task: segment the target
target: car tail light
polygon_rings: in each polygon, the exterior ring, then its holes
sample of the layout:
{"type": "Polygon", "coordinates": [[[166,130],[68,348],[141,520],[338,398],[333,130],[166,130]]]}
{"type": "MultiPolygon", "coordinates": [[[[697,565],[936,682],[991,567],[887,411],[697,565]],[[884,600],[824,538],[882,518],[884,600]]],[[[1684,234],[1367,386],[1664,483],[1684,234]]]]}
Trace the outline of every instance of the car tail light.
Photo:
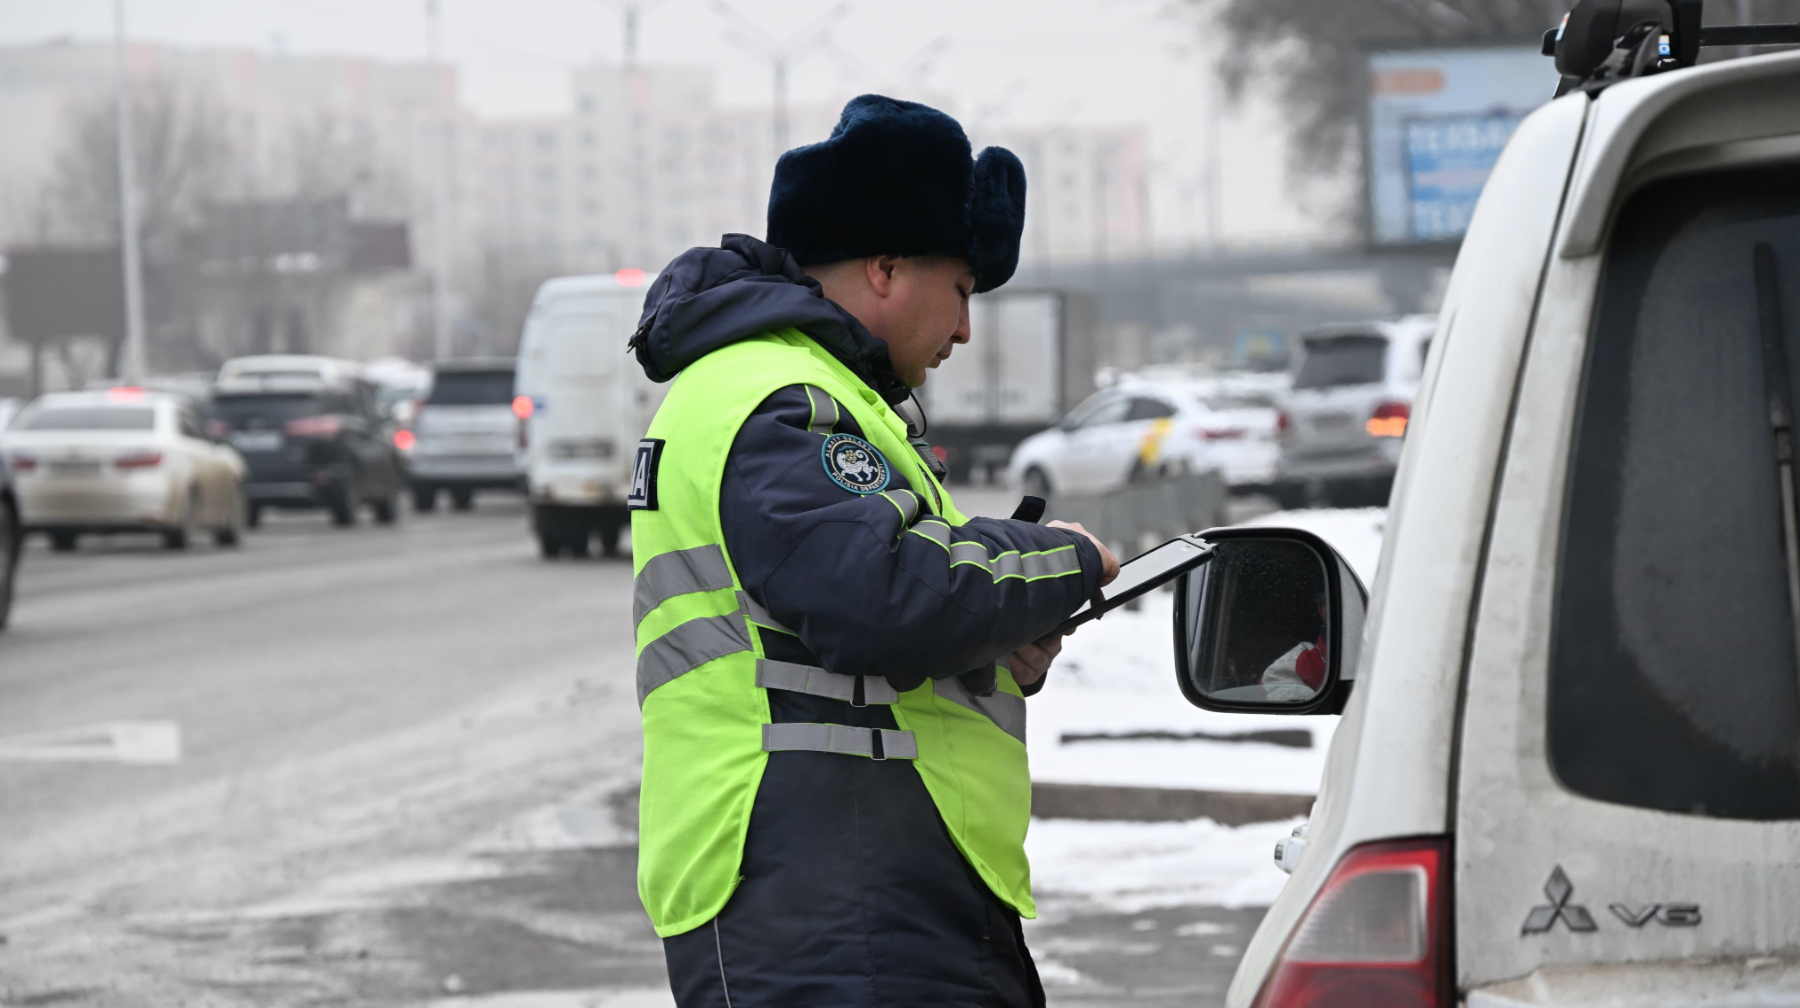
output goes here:
{"type": "Polygon", "coordinates": [[[23,454],[13,454],[9,459],[10,468],[15,472],[30,472],[35,470],[38,464],[35,457],[23,454]]]}
{"type": "Polygon", "coordinates": [[[1196,429],[1196,433],[1201,437],[1209,441],[1241,439],[1247,435],[1247,430],[1243,428],[1209,428],[1201,427],[1196,429]]]}
{"type": "Polygon", "coordinates": [[[125,470],[156,468],[162,462],[162,452],[151,450],[143,450],[122,455],[115,458],[114,463],[117,468],[125,470]]]}
{"type": "Polygon", "coordinates": [[[1406,430],[1410,416],[1410,404],[1396,401],[1383,403],[1377,407],[1365,425],[1368,433],[1376,437],[1402,437],[1406,430]]]}
{"type": "Polygon", "coordinates": [[[523,420],[532,416],[535,410],[534,400],[528,396],[521,395],[515,397],[512,402],[512,411],[519,419],[523,420]]]}
{"type": "Polygon", "coordinates": [[[393,436],[394,446],[401,451],[411,451],[416,443],[416,438],[412,431],[405,429],[396,430],[393,436]]]}
{"type": "Polygon", "coordinates": [[[1439,837],[1370,843],[1353,848],[1343,857],[1301,918],[1256,1001],[1255,1008],[1336,1008],[1340,1006],[1381,1006],[1385,1008],[1451,1008],[1454,1002],[1451,966],[1449,870],[1449,840],[1439,837]]]}
{"type": "Polygon", "coordinates": [[[320,416],[297,418],[286,422],[283,428],[286,434],[297,437],[316,438],[333,438],[342,430],[338,417],[328,415],[320,416]]]}
{"type": "Polygon", "coordinates": [[[1292,422],[1290,414],[1285,410],[1280,410],[1277,414],[1277,433],[1281,435],[1285,435],[1289,433],[1292,426],[1292,422]]]}

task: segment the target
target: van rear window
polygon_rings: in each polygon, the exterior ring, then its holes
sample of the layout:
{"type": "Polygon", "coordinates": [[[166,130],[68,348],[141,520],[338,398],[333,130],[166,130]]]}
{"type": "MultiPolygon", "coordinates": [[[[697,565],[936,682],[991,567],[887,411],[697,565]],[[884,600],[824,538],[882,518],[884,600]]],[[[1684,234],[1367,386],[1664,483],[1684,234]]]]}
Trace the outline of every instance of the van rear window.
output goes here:
{"type": "Polygon", "coordinates": [[[1800,818],[1800,667],[1786,538],[1797,519],[1782,489],[1795,475],[1779,466],[1768,404],[1781,379],[1800,392],[1800,193],[1790,167],[1695,176],[1652,184],[1626,202],[1615,227],[1595,312],[1569,479],[1552,636],[1548,699],[1549,756],[1556,776],[1571,790],[1604,801],[1695,815],[1762,820],[1800,818]],[[1780,352],[1764,352],[1764,327],[1780,352]]]}
{"type": "Polygon", "coordinates": [[[1294,389],[1316,388],[1379,383],[1383,380],[1388,340],[1372,335],[1347,335],[1305,340],[1302,362],[1293,382],[1294,389]]]}
{"type": "Polygon", "coordinates": [[[514,395],[514,373],[511,369],[490,371],[452,371],[439,373],[434,377],[427,403],[431,405],[505,405],[511,403],[514,395]]]}

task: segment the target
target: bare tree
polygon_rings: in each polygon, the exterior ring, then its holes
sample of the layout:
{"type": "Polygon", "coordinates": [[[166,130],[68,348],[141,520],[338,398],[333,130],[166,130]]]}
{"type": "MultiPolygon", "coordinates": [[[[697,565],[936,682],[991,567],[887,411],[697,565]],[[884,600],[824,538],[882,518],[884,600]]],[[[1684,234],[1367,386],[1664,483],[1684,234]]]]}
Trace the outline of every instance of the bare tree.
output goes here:
{"type": "Polygon", "coordinates": [[[1181,0],[1186,7],[1225,36],[1220,74],[1234,98],[1251,86],[1267,90],[1285,108],[1295,165],[1301,174],[1331,174],[1352,161],[1357,151],[1364,50],[1371,47],[1454,43],[1534,41],[1560,20],[1570,0],[1181,0]]]}

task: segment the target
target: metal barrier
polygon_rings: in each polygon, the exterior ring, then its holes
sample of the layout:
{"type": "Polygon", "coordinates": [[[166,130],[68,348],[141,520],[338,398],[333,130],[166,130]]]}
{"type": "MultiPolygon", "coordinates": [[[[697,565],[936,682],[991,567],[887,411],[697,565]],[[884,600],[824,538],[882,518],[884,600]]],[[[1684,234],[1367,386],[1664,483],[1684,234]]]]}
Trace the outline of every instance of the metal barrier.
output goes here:
{"type": "Polygon", "coordinates": [[[1046,518],[1079,523],[1114,550],[1122,561],[1177,535],[1226,524],[1227,486],[1217,469],[1133,481],[1106,495],[1057,495],[1047,503],[1046,518]]]}

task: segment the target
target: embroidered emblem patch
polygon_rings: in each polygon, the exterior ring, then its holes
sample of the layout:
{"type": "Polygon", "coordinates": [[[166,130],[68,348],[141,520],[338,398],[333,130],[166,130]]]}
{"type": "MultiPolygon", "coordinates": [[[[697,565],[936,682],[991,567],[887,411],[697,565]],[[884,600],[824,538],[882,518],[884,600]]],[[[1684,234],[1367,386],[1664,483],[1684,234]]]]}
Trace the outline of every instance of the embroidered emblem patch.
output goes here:
{"type": "Polygon", "coordinates": [[[853,493],[866,495],[879,492],[887,487],[891,477],[891,470],[888,462],[874,446],[860,437],[845,433],[837,433],[827,437],[822,447],[822,460],[827,475],[839,486],[853,493]]]}

